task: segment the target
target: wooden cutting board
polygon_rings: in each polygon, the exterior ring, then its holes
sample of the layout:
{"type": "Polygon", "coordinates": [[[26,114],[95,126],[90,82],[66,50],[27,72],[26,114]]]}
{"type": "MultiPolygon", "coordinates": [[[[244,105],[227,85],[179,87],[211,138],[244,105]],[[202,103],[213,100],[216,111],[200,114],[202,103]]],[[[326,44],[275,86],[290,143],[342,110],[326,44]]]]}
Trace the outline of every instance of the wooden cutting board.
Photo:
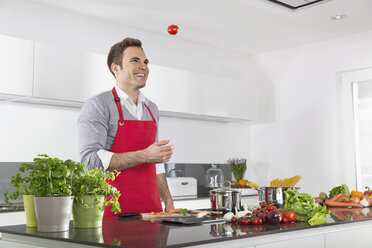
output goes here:
{"type": "Polygon", "coordinates": [[[195,214],[187,214],[186,216],[182,214],[175,213],[171,214],[154,215],[152,215],[149,213],[141,213],[142,218],[145,219],[152,219],[169,218],[181,218],[195,216],[195,214]]]}

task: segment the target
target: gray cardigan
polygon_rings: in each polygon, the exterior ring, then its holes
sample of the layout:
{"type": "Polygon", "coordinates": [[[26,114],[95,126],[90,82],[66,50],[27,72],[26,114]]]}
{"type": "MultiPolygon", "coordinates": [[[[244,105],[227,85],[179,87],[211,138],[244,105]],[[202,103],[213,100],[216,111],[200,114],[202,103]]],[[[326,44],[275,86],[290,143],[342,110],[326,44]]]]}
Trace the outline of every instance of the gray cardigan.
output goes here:
{"type": "MultiPolygon", "coordinates": [[[[87,100],[82,109],[78,121],[78,130],[79,146],[80,162],[83,164],[88,164],[88,169],[99,168],[103,168],[102,163],[96,152],[102,149],[110,151],[115,139],[117,131],[119,117],[119,113],[111,90],[99,94],[87,100]]],[[[148,105],[157,123],[159,122],[159,116],[158,109],[155,103],[147,99],[148,105]]],[[[143,113],[141,121],[145,121],[152,120],[151,115],[142,102],[143,113]]],[[[135,117],[131,115],[124,105],[122,105],[124,120],[137,120],[135,117]]],[[[158,140],[158,128],[157,130],[156,140],[158,140]]]]}

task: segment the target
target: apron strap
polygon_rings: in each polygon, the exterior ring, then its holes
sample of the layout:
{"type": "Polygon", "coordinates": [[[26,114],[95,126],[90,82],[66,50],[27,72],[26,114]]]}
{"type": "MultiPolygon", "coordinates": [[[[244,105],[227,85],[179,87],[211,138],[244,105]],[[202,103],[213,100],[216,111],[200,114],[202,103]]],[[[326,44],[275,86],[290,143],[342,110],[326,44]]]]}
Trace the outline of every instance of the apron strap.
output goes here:
{"type": "Polygon", "coordinates": [[[151,116],[153,121],[154,121],[155,125],[157,125],[156,121],[153,115],[148,106],[144,103],[145,106],[149,112],[151,116]]]}
{"type": "Polygon", "coordinates": [[[116,104],[119,112],[119,125],[124,125],[124,121],[122,107],[120,101],[120,99],[117,94],[115,87],[113,87],[112,91],[114,98],[116,104]]]}

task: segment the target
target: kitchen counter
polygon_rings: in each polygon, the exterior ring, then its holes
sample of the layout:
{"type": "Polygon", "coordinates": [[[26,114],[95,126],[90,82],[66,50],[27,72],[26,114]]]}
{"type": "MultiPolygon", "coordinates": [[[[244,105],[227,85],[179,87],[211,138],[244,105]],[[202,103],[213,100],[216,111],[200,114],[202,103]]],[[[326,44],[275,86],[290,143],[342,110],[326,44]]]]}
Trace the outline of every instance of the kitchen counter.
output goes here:
{"type": "Polygon", "coordinates": [[[339,209],[330,209],[331,213],[326,217],[327,224],[312,226],[305,222],[299,222],[286,224],[270,225],[266,224],[257,226],[225,223],[209,223],[201,225],[176,225],[164,224],[158,221],[147,221],[136,218],[122,218],[110,217],[104,218],[103,227],[95,229],[74,229],[71,222],[70,231],[58,233],[39,233],[36,228],[28,228],[24,225],[6,226],[0,228],[2,235],[2,240],[38,245],[45,247],[71,247],[72,243],[76,247],[88,245],[93,246],[116,247],[182,247],[189,246],[216,247],[224,245],[238,247],[258,247],[278,247],[279,242],[285,242],[287,247],[308,247],[334,247],[331,240],[345,244],[337,247],[346,247],[345,242],[342,238],[348,236],[352,242],[363,240],[363,232],[370,233],[372,229],[372,208],[360,209],[337,208],[339,209]],[[349,232],[353,230],[358,230],[358,239],[354,240],[354,236],[345,235],[341,232],[349,232]],[[311,246],[307,246],[304,240],[311,240],[311,246]],[[302,241],[292,246],[287,242],[302,241]],[[340,237],[334,238],[335,233],[340,233],[340,237]],[[321,242],[322,246],[317,246],[315,242],[321,242]],[[276,246],[266,246],[271,243],[276,246]]]}

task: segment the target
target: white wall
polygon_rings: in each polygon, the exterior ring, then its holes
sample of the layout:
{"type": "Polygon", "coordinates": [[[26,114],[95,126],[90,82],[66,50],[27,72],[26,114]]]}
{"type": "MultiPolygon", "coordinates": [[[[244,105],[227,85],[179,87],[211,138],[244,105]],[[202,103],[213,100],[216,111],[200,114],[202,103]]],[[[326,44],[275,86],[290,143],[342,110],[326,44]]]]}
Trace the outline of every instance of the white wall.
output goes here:
{"type": "MultiPolygon", "coordinates": [[[[0,0],[0,34],[41,42],[60,45],[105,54],[114,43],[126,37],[135,37],[142,40],[148,57],[152,63],[186,70],[244,81],[248,83],[257,83],[258,73],[257,66],[245,56],[241,54],[232,53],[185,41],[176,37],[171,37],[167,34],[161,35],[150,33],[92,19],[20,0],[0,0]]],[[[76,125],[79,110],[71,108],[62,108],[38,105],[25,105],[0,102],[0,161],[23,161],[30,160],[35,156],[34,151],[64,158],[69,157],[78,160],[76,125]]],[[[175,146],[175,152],[172,162],[216,162],[221,163],[232,157],[244,157],[249,158],[250,150],[250,125],[246,123],[228,123],[192,120],[162,117],[160,125],[160,138],[169,139],[175,146]]],[[[265,102],[262,108],[271,108],[265,102]]]]}
{"type": "Polygon", "coordinates": [[[275,85],[275,121],[264,124],[255,125],[251,127],[252,134],[251,153],[253,166],[261,171],[269,171],[266,182],[274,178],[289,177],[299,173],[303,177],[299,184],[302,191],[317,194],[322,191],[328,192],[331,188],[342,183],[347,183],[352,190],[356,188],[355,174],[349,172],[355,169],[344,163],[342,151],[344,147],[339,119],[342,114],[339,89],[340,85],[337,76],[339,72],[368,67],[372,67],[372,32],[365,32],[336,39],[258,55],[254,57],[266,75],[275,85]]]}

